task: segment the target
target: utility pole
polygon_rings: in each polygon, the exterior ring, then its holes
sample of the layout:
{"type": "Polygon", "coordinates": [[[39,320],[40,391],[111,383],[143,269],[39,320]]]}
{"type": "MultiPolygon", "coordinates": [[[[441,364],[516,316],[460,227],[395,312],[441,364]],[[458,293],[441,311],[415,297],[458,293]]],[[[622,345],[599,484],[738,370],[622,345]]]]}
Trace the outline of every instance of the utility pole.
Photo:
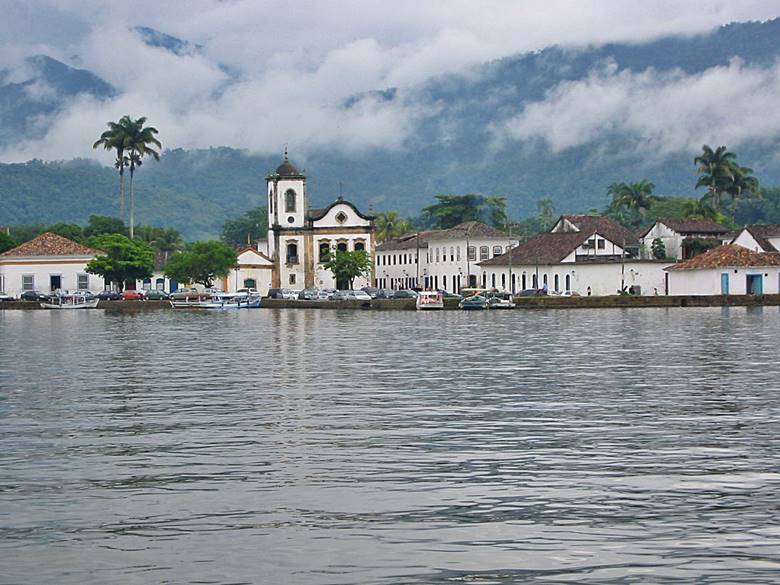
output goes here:
{"type": "Polygon", "coordinates": [[[512,228],[511,222],[507,221],[508,231],[509,236],[508,259],[509,264],[508,275],[509,281],[508,286],[510,293],[510,298],[514,293],[514,289],[512,277],[512,253],[513,249],[512,242],[512,238],[511,234],[512,228]]]}

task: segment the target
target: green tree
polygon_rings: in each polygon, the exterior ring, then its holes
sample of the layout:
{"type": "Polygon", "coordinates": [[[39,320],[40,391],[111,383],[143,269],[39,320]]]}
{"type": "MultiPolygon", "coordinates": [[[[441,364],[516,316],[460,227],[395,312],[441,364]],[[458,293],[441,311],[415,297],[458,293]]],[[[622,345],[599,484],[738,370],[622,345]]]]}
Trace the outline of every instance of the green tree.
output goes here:
{"type": "Polygon", "coordinates": [[[103,132],[100,137],[93,145],[93,150],[102,147],[106,150],[114,150],[116,153],[115,167],[119,172],[119,219],[124,221],[124,170],[129,162],[125,154],[125,141],[129,125],[132,120],[129,116],[125,116],[117,122],[111,121],[107,123],[109,129],[103,132]]]}
{"type": "Polygon", "coordinates": [[[200,283],[207,287],[212,287],[215,279],[226,277],[230,270],[237,265],[237,256],[235,250],[223,242],[215,241],[201,241],[192,243],[182,252],[175,254],[169,259],[164,268],[165,276],[180,282],[191,282],[200,283]]]}
{"type": "Polygon", "coordinates": [[[75,241],[79,241],[82,237],[83,233],[82,227],[76,224],[58,223],[47,227],[46,231],[50,232],[75,241]]]}
{"type": "Polygon", "coordinates": [[[502,197],[487,197],[482,194],[472,194],[462,195],[436,195],[437,203],[423,209],[423,212],[431,218],[435,227],[439,229],[446,229],[464,222],[472,221],[489,222],[495,227],[503,227],[506,222],[506,200],[502,197]]]}
{"type": "Polygon", "coordinates": [[[702,154],[694,158],[694,162],[697,166],[698,177],[696,188],[707,187],[706,201],[717,213],[722,211],[724,195],[731,196],[732,208],[736,207],[737,202],[746,195],[754,196],[760,193],[758,181],[752,174],[752,169],[740,166],[737,162],[735,154],[727,150],[726,146],[719,146],[714,150],[706,144],[702,146],[702,154]]]}
{"type": "Polygon", "coordinates": [[[126,282],[151,277],[154,267],[154,253],[150,246],[144,242],[132,240],[122,234],[112,233],[105,233],[88,239],[86,244],[95,249],[105,252],[88,263],[86,267],[87,272],[101,276],[106,280],[115,284],[119,290],[123,290],[126,282]]]}
{"type": "Polygon", "coordinates": [[[667,257],[667,253],[664,242],[661,238],[656,238],[652,241],[651,248],[651,252],[654,258],[659,260],[663,260],[667,257]]]}
{"type": "Polygon", "coordinates": [[[4,232],[0,232],[0,253],[2,253],[17,246],[17,242],[8,234],[4,232]]]}
{"type": "Polygon", "coordinates": [[[83,237],[88,238],[104,234],[116,234],[127,235],[128,233],[126,226],[120,219],[106,216],[91,215],[88,220],[88,224],[83,230],[83,237]]]}
{"type": "Polygon", "coordinates": [[[376,229],[375,236],[378,242],[382,242],[390,239],[399,237],[411,230],[411,224],[408,219],[402,218],[396,210],[388,210],[375,215],[375,225],[376,229]]]}
{"type": "Polygon", "coordinates": [[[371,268],[371,260],[366,250],[344,251],[337,250],[323,266],[332,272],[337,282],[348,282],[350,291],[354,286],[354,279],[360,276],[369,276],[371,268]]]}
{"type": "Polygon", "coordinates": [[[163,262],[167,262],[170,254],[182,250],[184,246],[184,241],[179,231],[174,228],[155,228],[158,230],[153,239],[152,245],[156,251],[163,254],[163,262]]]}
{"type": "Polygon", "coordinates": [[[608,209],[631,225],[638,226],[645,222],[647,212],[657,197],[651,195],[655,185],[646,178],[634,183],[616,182],[608,186],[607,194],[613,196],[608,209]],[[622,215],[622,211],[627,211],[629,215],[622,215]]]}
{"type": "Polygon", "coordinates": [[[267,236],[267,209],[264,207],[257,207],[247,211],[238,218],[226,220],[223,226],[221,237],[222,241],[232,246],[250,245],[267,236]]]}
{"type": "Polygon", "coordinates": [[[159,140],[155,137],[159,132],[155,127],[145,126],[147,118],[141,117],[132,121],[125,127],[124,142],[125,149],[128,153],[130,178],[129,233],[131,240],[134,236],[135,193],[134,176],[136,169],[142,165],[144,157],[150,156],[159,161],[160,156],[158,150],[162,146],[159,140]]]}

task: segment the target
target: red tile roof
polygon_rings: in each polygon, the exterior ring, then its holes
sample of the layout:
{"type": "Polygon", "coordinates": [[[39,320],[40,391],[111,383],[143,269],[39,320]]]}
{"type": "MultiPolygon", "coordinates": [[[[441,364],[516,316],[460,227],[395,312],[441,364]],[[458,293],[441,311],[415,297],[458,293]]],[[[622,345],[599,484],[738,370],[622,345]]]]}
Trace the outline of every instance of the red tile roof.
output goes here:
{"type": "Polygon", "coordinates": [[[670,266],[667,270],[684,270],[737,267],[780,266],[780,253],[756,252],[735,244],[727,244],[710,250],[691,259],[670,266]]]}
{"type": "Polygon", "coordinates": [[[729,229],[710,219],[686,219],[664,218],[658,218],[656,222],[644,231],[643,236],[647,234],[656,223],[661,223],[676,232],[683,235],[698,234],[724,235],[728,233],[729,229]]]}
{"type": "Polygon", "coordinates": [[[581,232],[565,232],[545,233],[534,236],[527,241],[514,248],[508,253],[480,262],[480,266],[508,265],[510,254],[512,263],[516,265],[531,265],[535,264],[550,265],[559,263],[580,246],[586,240],[593,235],[593,232],[579,231],[581,232]]]}
{"type": "Polygon", "coordinates": [[[50,232],[47,232],[37,237],[1,254],[0,257],[54,256],[93,256],[101,252],[90,248],[71,240],[50,232]]]}
{"type": "Polygon", "coordinates": [[[562,215],[560,219],[566,219],[582,232],[586,232],[590,234],[597,232],[617,245],[622,246],[624,241],[626,246],[638,245],[638,240],[637,235],[614,220],[609,217],[601,215],[562,215]]]}

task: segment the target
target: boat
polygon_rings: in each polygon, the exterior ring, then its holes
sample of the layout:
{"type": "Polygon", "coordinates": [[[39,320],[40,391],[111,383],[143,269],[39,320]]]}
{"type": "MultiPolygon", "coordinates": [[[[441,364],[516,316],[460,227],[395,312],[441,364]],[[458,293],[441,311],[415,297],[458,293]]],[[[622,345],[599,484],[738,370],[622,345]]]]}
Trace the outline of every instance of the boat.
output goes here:
{"type": "Polygon", "coordinates": [[[215,293],[209,298],[188,298],[184,300],[170,300],[172,308],[177,309],[210,310],[245,309],[259,308],[261,305],[261,296],[258,294],[249,294],[245,292],[237,293],[215,293]]]}
{"type": "Polygon", "coordinates": [[[459,308],[465,310],[483,310],[488,309],[488,299],[483,296],[479,295],[471,295],[473,296],[466,297],[459,302],[459,308]]]}
{"type": "Polygon", "coordinates": [[[486,294],[489,309],[514,309],[516,306],[512,299],[512,295],[507,292],[495,292],[486,294]]]}
{"type": "Polygon", "coordinates": [[[444,294],[440,291],[420,291],[416,299],[416,306],[417,310],[423,310],[444,309],[444,294]]]}
{"type": "Polygon", "coordinates": [[[96,308],[99,302],[99,298],[90,297],[83,293],[70,293],[63,291],[51,296],[47,301],[39,303],[41,307],[47,309],[85,309],[96,308]]]}

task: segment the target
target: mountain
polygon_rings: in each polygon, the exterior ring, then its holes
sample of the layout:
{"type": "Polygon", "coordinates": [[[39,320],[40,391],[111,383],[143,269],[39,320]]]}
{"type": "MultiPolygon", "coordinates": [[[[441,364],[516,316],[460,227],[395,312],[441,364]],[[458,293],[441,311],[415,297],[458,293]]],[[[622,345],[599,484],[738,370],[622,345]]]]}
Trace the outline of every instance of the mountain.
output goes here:
{"type": "MultiPolygon", "coordinates": [[[[507,196],[512,214],[518,217],[535,211],[535,201],[549,195],[559,211],[576,212],[605,206],[607,185],[616,181],[653,180],[658,194],[694,195],[695,171],[692,159],[696,153],[646,157],[636,149],[636,137],[619,129],[577,147],[554,151],[541,141],[511,142],[496,148],[491,128],[497,121],[517,115],[565,83],[586,80],[596,71],[666,74],[699,74],[738,60],[750,66],[769,67],[780,58],[780,20],[730,24],[708,34],[685,37],[668,37],[641,44],[613,44],[575,49],[553,47],[484,64],[463,75],[443,75],[417,89],[414,98],[431,107],[432,114],[417,120],[414,133],[398,151],[371,151],[349,156],[332,149],[306,153],[305,160],[291,153],[294,162],[308,172],[312,206],[323,205],[341,193],[365,209],[395,209],[414,216],[438,194],[475,192],[507,196]]],[[[177,226],[188,238],[217,234],[223,221],[264,202],[264,176],[279,163],[279,157],[256,156],[227,147],[188,151],[166,151],[159,164],[148,161],[138,173],[138,222],[177,226]]],[[[37,161],[20,165],[0,165],[0,224],[45,221],[84,221],[91,213],[113,213],[116,206],[116,175],[114,170],[83,161],[48,163],[37,161]]],[[[33,69],[47,84],[60,78],[64,99],[83,93],[110,98],[115,90],[91,74],[46,58],[33,69]]],[[[26,94],[24,89],[7,90],[0,84],[0,110],[3,114],[3,131],[17,137],[40,128],[30,120],[47,102],[13,102],[3,91],[16,91],[16,97],[26,94]]],[[[753,167],[763,185],[780,184],[780,169],[775,159],[776,145],[749,144],[735,149],[741,163],[753,167]]],[[[136,29],[147,44],[175,53],[201,51],[199,46],[150,29],[136,29]]],[[[409,99],[394,88],[381,88],[345,101],[341,107],[354,108],[363,98],[388,101],[409,99]]]]}

